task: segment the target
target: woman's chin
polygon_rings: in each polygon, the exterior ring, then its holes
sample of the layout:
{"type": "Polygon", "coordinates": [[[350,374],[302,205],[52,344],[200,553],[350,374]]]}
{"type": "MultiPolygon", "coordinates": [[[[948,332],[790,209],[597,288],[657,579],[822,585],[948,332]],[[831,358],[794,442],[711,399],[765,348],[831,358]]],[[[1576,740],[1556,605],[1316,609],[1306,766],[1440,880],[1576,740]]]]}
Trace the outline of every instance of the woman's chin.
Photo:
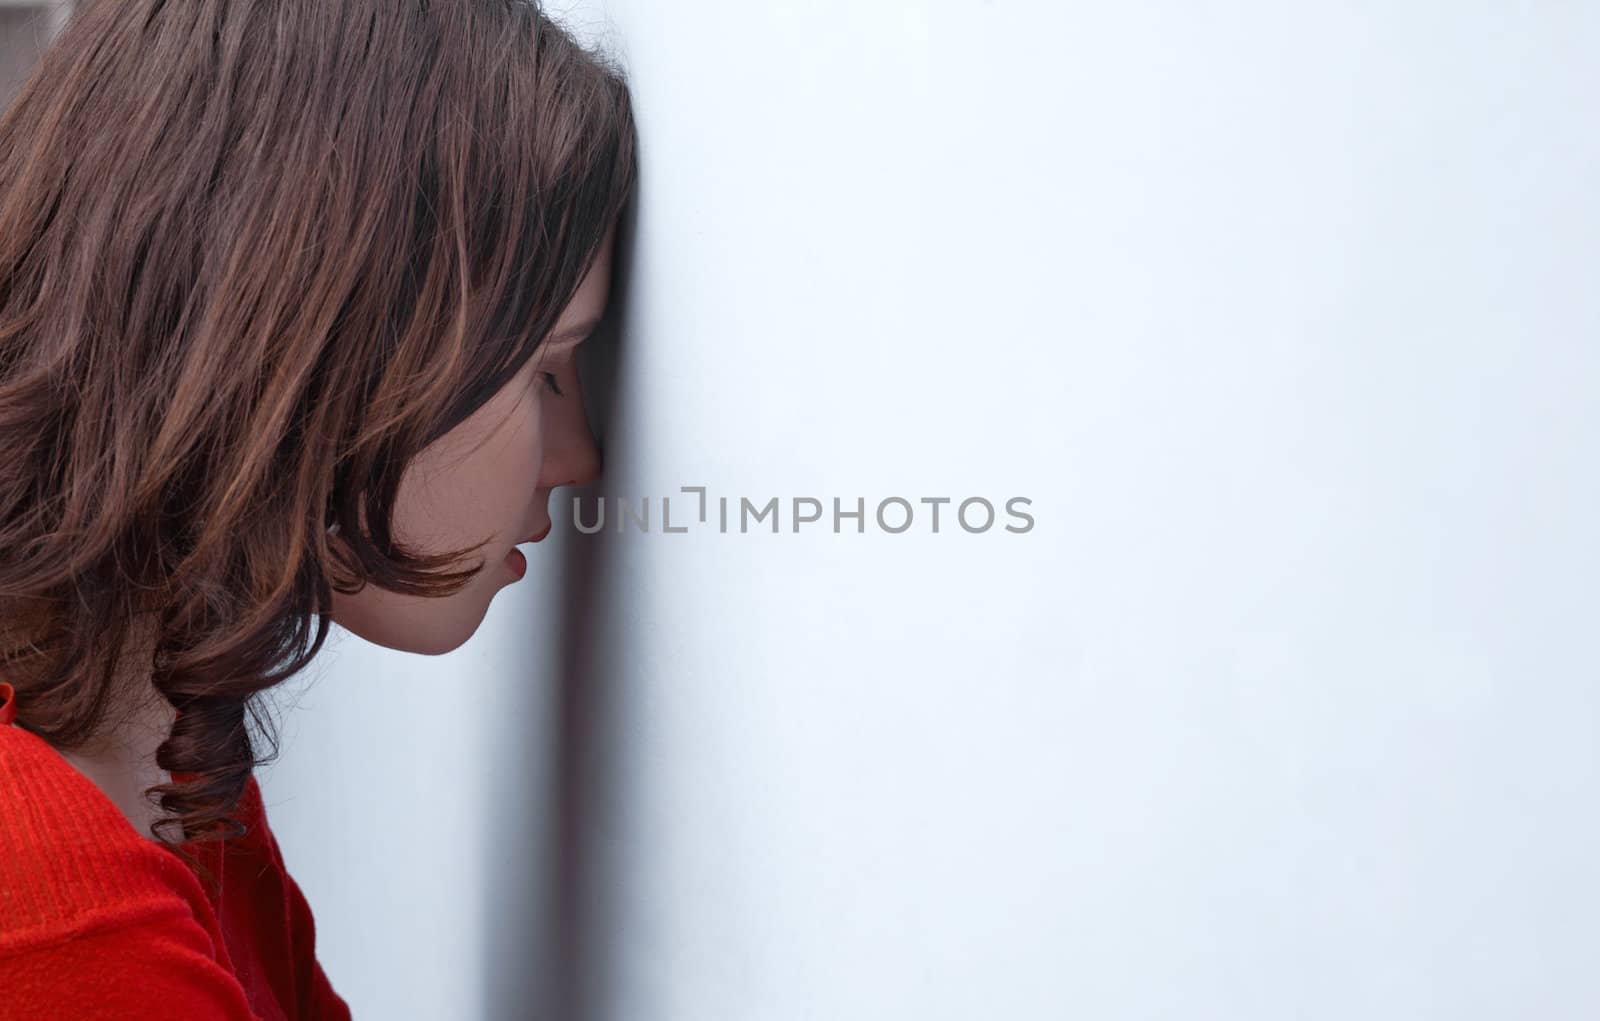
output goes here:
{"type": "Polygon", "coordinates": [[[487,613],[488,601],[475,593],[474,606],[469,607],[456,601],[469,593],[463,592],[456,597],[433,601],[432,605],[424,604],[394,605],[388,600],[379,599],[357,606],[346,605],[333,618],[342,628],[373,644],[399,651],[431,656],[443,655],[458,649],[473,636],[487,613]]]}

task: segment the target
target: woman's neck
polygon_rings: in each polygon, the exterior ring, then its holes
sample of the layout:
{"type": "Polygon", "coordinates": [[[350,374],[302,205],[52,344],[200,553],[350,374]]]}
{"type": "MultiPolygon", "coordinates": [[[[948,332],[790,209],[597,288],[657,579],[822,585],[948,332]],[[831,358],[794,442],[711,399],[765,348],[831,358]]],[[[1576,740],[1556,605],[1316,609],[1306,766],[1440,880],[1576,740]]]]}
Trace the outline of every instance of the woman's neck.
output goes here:
{"type": "Polygon", "coordinates": [[[121,812],[141,835],[155,839],[150,825],[164,814],[144,796],[147,787],[170,782],[170,774],[156,764],[156,750],[170,732],[173,716],[172,707],[161,699],[132,715],[117,727],[74,749],[60,752],[65,760],[94,783],[121,812]]]}
{"type": "Polygon", "coordinates": [[[143,795],[147,788],[170,781],[170,774],[156,764],[156,751],[169,734],[176,713],[172,706],[153,686],[150,667],[154,633],[145,627],[129,639],[114,680],[115,687],[102,729],[86,743],[67,750],[57,749],[65,760],[96,785],[142,835],[156,840],[150,826],[164,814],[143,795]]]}

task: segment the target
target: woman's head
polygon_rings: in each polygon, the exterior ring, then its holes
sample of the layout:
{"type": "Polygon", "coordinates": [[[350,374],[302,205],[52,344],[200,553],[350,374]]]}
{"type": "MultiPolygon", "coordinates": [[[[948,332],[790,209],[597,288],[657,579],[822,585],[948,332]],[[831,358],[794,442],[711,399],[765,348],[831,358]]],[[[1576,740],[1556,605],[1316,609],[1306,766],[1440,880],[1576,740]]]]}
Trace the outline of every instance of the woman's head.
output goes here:
{"type": "Polygon", "coordinates": [[[543,347],[507,385],[451,432],[430,444],[410,464],[401,482],[393,526],[400,540],[430,550],[462,548],[492,537],[479,554],[487,566],[460,591],[447,596],[410,595],[369,586],[354,594],[334,592],[332,617],[346,628],[378,644],[419,653],[446,653],[461,644],[474,633],[495,593],[520,577],[527,564],[516,544],[541,541],[552,528],[547,501],[556,486],[589,484],[599,472],[599,459],[584,408],[575,359],[577,347],[591,333],[606,310],[614,229],[543,347]]]}
{"type": "Polygon", "coordinates": [[[244,723],[249,697],[299,671],[321,647],[331,617],[375,641],[423,652],[446,652],[471,635],[494,592],[513,578],[506,553],[546,527],[549,489],[590,479],[597,469],[566,333],[604,312],[615,225],[635,180],[634,129],[625,82],[524,0],[293,0],[243,4],[226,0],[86,0],[0,121],[0,674],[18,687],[18,722],[64,748],[90,736],[116,701],[121,654],[148,623],[150,655],[133,664],[181,714],[157,761],[186,780],[157,789],[194,838],[225,817],[258,758],[244,723]]]}

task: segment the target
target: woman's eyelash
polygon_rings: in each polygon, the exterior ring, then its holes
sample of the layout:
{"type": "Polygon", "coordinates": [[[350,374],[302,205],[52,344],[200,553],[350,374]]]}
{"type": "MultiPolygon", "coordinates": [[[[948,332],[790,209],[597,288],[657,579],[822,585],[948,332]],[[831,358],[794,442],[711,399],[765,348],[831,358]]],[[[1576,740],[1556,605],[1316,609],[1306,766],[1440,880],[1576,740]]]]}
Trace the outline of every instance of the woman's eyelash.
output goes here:
{"type": "Polygon", "coordinates": [[[563,396],[563,392],[557,383],[557,379],[554,373],[545,371],[540,374],[543,376],[546,386],[557,396],[563,396]]]}

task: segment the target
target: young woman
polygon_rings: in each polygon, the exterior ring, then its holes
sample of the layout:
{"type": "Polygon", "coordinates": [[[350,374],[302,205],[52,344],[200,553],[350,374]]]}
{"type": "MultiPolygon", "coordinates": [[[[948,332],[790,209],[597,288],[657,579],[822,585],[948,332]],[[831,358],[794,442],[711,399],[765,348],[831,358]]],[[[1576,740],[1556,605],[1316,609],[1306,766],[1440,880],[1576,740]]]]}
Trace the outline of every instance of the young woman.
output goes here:
{"type": "Polygon", "coordinates": [[[621,74],[577,45],[527,0],[84,0],[0,121],[0,1018],[273,1019],[349,1016],[315,959],[312,917],[271,836],[256,783],[256,697],[308,665],[334,621],[378,644],[436,655],[471,636],[494,595],[526,569],[519,546],[548,533],[551,489],[590,481],[598,470],[573,355],[605,311],[616,222],[634,187],[636,137],[621,74]]]}

